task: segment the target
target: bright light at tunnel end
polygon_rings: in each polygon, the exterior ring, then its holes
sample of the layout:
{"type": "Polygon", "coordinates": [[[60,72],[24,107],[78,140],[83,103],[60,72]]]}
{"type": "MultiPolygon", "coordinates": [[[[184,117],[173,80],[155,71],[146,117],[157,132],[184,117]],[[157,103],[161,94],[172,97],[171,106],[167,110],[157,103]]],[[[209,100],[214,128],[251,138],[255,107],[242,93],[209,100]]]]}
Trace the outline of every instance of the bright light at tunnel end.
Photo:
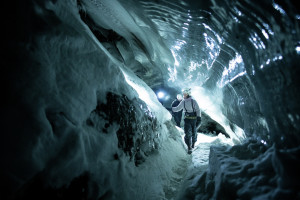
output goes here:
{"type": "Polygon", "coordinates": [[[164,98],[165,94],[164,92],[160,91],[157,93],[157,97],[160,99],[164,98]]]}
{"type": "Polygon", "coordinates": [[[300,46],[297,46],[296,49],[295,49],[298,55],[300,54],[300,46]]]}

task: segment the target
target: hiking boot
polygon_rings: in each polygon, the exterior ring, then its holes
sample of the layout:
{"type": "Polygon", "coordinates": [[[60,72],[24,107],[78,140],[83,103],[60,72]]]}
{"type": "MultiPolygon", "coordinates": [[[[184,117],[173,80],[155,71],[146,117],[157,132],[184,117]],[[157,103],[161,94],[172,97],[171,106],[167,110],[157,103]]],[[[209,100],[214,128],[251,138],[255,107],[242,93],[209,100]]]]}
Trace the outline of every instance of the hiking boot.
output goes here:
{"type": "Polygon", "coordinates": [[[192,152],[192,148],[190,147],[188,147],[188,154],[191,154],[192,152]]]}

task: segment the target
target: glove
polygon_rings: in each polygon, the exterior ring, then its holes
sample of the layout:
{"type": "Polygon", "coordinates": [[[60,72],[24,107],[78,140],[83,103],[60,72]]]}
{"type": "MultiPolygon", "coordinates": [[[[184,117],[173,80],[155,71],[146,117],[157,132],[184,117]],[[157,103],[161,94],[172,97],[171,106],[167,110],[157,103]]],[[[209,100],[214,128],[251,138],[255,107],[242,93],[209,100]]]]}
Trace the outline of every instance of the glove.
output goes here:
{"type": "Polygon", "coordinates": [[[196,127],[199,127],[201,123],[201,117],[198,117],[197,115],[196,127]]]}

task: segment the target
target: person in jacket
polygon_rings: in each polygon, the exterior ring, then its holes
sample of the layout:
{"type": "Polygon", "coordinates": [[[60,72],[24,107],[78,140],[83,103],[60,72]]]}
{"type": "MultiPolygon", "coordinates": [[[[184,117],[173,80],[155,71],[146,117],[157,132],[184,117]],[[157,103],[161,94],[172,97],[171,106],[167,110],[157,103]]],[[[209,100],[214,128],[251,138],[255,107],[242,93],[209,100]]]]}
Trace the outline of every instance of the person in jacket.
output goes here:
{"type": "Polygon", "coordinates": [[[173,107],[172,110],[174,112],[178,112],[182,110],[183,110],[184,114],[184,131],[185,135],[184,140],[188,148],[189,155],[192,151],[197,140],[197,132],[196,128],[201,122],[201,111],[197,102],[191,96],[191,88],[187,88],[183,90],[183,92],[184,100],[181,101],[177,107],[173,107]]]}
{"type": "MultiPolygon", "coordinates": [[[[173,112],[172,110],[172,115],[174,118],[174,120],[177,126],[180,127],[180,125],[182,117],[182,110],[178,112],[173,112]]],[[[181,94],[177,94],[177,95],[176,99],[172,102],[171,107],[177,107],[182,100],[182,96],[181,94]]]]}

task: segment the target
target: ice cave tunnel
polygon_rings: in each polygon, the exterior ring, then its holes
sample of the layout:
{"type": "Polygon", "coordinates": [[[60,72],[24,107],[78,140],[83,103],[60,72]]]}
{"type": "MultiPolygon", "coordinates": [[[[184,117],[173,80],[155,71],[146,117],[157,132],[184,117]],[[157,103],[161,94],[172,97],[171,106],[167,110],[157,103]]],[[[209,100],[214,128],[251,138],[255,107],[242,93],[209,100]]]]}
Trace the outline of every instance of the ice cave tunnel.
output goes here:
{"type": "Polygon", "coordinates": [[[55,199],[140,200],[183,200],[187,199],[212,200],[231,200],[300,199],[299,169],[300,147],[299,67],[300,59],[300,9],[294,0],[80,0],[18,0],[2,2],[2,70],[1,149],[1,199],[55,199]],[[182,126],[176,126],[170,111],[170,104],[185,86],[191,88],[193,97],[199,105],[202,113],[202,123],[198,130],[196,147],[191,154],[187,154],[182,126]]]}

